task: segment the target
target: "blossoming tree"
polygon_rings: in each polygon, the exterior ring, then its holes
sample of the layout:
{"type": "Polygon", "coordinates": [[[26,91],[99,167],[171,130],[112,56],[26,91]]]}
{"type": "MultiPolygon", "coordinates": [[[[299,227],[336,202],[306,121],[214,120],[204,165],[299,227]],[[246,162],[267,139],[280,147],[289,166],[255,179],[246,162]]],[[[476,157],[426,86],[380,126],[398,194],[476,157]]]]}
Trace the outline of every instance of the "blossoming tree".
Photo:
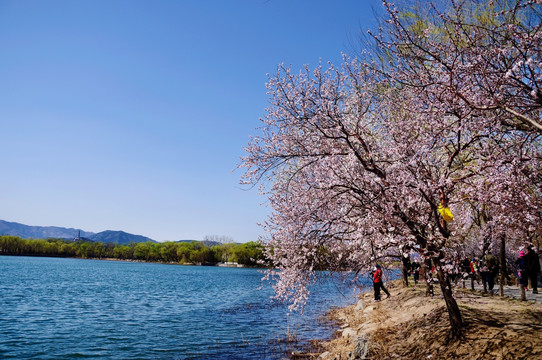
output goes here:
{"type": "MultiPolygon", "coordinates": [[[[478,176],[471,176],[461,188],[461,195],[453,200],[459,204],[469,204],[470,210],[484,214],[485,220],[480,222],[482,254],[487,250],[488,244],[496,238],[504,239],[506,232],[518,230],[540,237],[541,160],[542,56],[542,22],[541,1],[503,0],[485,2],[463,0],[451,2],[443,7],[432,4],[424,9],[406,7],[397,8],[383,0],[389,16],[385,29],[375,36],[378,46],[387,62],[381,68],[392,82],[418,91],[419,101],[429,107],[441,108],[462,123],[461,133],[478,133],[476,165],[471,168],[478,176]]],[[[474,221],[468,210],[459,217],[467,221],[462,229],[465,234],[474,221]]]]}
{"type": "MultiPolygon", "coordinates": [[[[521,215],[529,217],[534,225],[541,208],[530,209],[526,204],[540,197],[540,108],[539,103],[540,59],[535,50],[518,45],[510,52],[498,52],[510,56],[520,48],[530,60],[517,67],[515,61],[492,73],[494,53],[486,52],[490,42],[503,31],[497,21],[492,29],[479,18],[472,27],[472,19],[461,15],[461,5],[454,2],[448,12],[435,11],[443,22],[433,24],[420,17],[406,16],[384,1],[389,17],[389,27],[376,37],[385,63],[345,59],[341,66],[305,68],[297,74],[282,66],[267,84],[271,103],[263,120],[262,136],[253,137],[246,149],[244,182],[261,185],[261,190],[269,199],[273,212],[264,226],[270,235],[267,242],[268,255],[275,267],[267,273],[273,280],[277,298],[292,300],[292,308],[303,305],[309,295],[308,285],[315,279],[315,271],[320,268],[360,271],[381,255],[415,248],[434,263],[448,312],[453,335],[457,335],[464,324],[452,293],[446,265],[455,256],[451,250],[467,238],[466,233],[471,226],[473,209],[497,203],[504,217],[492,210],[494,223],[505,226],[521,215]],[[460,221],[452,224],[438,210],[449,206],[460,221]],[[488,28],[484,38],[468,42],[469,36],[479,28],[488,28]],[[529,77],[516,74],[534,68],[529,77]],[[513,180],[506,176],[506,170],[516,174],[513,180]]],[[[537,9],[533,2],[517,1],[517,9],[537,9]]],[[[536,42],[537,34],[526,36],[515,34],[516,38],[536,42]]],[[[510,8],[497,7],[488,9],[493,14],[510,11],[510,8]]],[[[513,33],[533,30],[510,26],[513,33]]]]}

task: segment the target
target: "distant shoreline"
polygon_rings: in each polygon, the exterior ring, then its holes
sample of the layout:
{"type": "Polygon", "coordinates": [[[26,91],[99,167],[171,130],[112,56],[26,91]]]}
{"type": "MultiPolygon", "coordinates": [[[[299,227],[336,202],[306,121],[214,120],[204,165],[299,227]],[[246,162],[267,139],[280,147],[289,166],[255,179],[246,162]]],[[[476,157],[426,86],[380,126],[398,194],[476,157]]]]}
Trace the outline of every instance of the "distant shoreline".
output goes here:
{"type": "Polygon", "coordinates": [[[18,255],[94,259],[112,259],[122,261],[147,262],[175,264],[204,265],[217,265],[223,264],[227,266],[238,267],[242,265],[250,267],[259,267],[266,262],[265,246],[258,242],[209,244],[204,241],[178,242],[167,242],[163,243],[149,242],[130,242],[130,244],[109,242],[105,243],[83,240],[70,240],[49,238],[45,239],[24,239],[18,236],[6,235],[0,235],[0,254],[19,256],[18,255]]]}
{"type": "Polygon", "coordinates": [[[51,255],[29,254],[20,254],[0,253],[0,256],[28,257],[51,258],[63,258],[67,259],[88,260],[111,261],[125,262],[134,263],[145,263],[160,264],[169,265],[192,266],[199,266],[237,268],[252,268],[265,269],[265,267],[256,266],[234,263],[227,264],[225,263],[183,263],[171,262],[153,261],[134,259],[105,258],[88,258],[68,256],[51,255]]]}

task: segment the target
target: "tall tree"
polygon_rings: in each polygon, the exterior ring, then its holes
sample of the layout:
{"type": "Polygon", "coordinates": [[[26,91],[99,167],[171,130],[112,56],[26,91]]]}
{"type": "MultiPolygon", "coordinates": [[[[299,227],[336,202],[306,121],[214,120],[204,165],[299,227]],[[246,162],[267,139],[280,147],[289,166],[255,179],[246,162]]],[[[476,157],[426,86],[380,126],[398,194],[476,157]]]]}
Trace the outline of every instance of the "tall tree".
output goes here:
{"type": "MultiPolygon", "coordinates": [[[[307,295],[307,286],[313,278],[314,269],[324,261],[330,268],[355,270],[375,257],[375,253],[393,247],[417,246],[438,265],[444,260],[450,229],[438,211],[439,204],[447,206],[449,197],[456,190],[454,181],[462,175],[459,165],[472,160],[469,156],[456,156],[457,148],[465,152],[470,143],[456,136],[457,124],[450,117],[444,124],[440,113],[433,111],[411,111],[418,108],[415,93],[395,90],[362,63],[346,61],[342,68],[316,69],[311,73],[308,69],[294,76],[289,69],[281,68],[277,76],[269,81],[268,87],[272,96],[272,105],[265,120],[264,136],[253,139],[244,162],[249,169],[245,175],[249,183],[255,183],[265,177],[270,183],[267,194],[274,211],[266,225],[271,235],[269,256],[280,270],[269,274],[280,277],[275,286],[279,298],[292,298],[294,307],[303,302],[307,295]],[[440,138],[427,135],[431,132],[441,132],[440,138]],[[451,138],[455,147],[447,146],[451,138]],[[319,251],[324,245],[328,252],[319,251]]],[[[459,311],[450,291],[449,280],[439,265],[439,276],[454,329],[463,326],[459,311]]]]}
{"type": "Polygon", "coordinates": [[[540,142],[539,121],[540,45],[532,50],[526,45],[514,44],[510,61],[501,59],[501,68],[492,63],[507,45],[509,36],[538,46],[538,27],[516,15],[512,35],[502,36],[504,18],[526,11],[537,16],[537,5],[527,1],[504,2],[484,8],[474,1],[453,2],[443,10],[433,6],[430,11],[439,16],[434,20],[427,14],[397,10],[384,1],[389,17],[389,26],[377,37],[382,62],[345,61],[341,67],[305,69],[298,74],[281,66],[268,83],[271,104],[263,121],[262,135],[251,139],[242,165],[248,168],[243,179],[250,184],[263,183],[262,192],[269,197],[273,212],[264,227],[269,231],[268,256],[278,268],[267,273],[269,277],[278,277],[274,287],[278,298],[292,300],[292,308],[302,305],[309,294],[307,287],[314,278],[314,270],[323,264],[332,269],[358,270],[389,250],[416,247],[435,264],[454,336],[458,334],[463,324],[448,278],[453,248],[466,238],[467,220],[456,225],[438,211],[449,207],[464,220],[469,216],[465,203],[475,203],[476,207],[498,205],[502,213],[491,211],[501,229],[519,214],[536,219],[541,209],[526,210],[529,199],[540,199],[540,142]],[[519,53],[530,58],[523,70],[528,75],[510,80],[519,53]],[[521,199],[511,196],[518,188],[525,197],[521,199]],[[492,23],[491,17],[501,14],[501,20],[492,23]],[[501,46],[491,46],[495,38],[501,46]],[[519,175],[511,180],[509,172],[519,175]]]}

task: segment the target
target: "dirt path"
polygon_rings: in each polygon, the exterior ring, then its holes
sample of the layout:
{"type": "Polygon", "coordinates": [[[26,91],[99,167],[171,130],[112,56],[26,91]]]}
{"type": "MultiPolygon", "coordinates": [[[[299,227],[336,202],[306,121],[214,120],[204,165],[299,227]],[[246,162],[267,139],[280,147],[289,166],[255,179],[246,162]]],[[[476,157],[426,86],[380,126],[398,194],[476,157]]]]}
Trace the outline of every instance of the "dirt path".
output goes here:
{"type": "Polygon", "coordinates": [[[339,322],[341,329],[333,340],[323,343],[319,353],[311,357],[326,360],[353,359],[359,356],[360,339],[367,338],[369,346],[368,359],[472,359],[542,359],[542,303],[531,301],[524,302],[512,299],[486,295],[468,290],[458,290],[455,295],[466,325],[460,339],[449,340],[449,321],[444,302],[437,291],[434,298],[425,297],[425,289],[421,287],[415,288],[391,287],[392,298],[378,303],[372,302],[372,293],[365,294],[357,305],[335,311],[330,315],[339,322]]]}
{"type": "MultiPolygon", "coordinates": [[[[502,287],[505,296],[517,299],[521,299],[521,291],[519,286],[514,286],[506,285],[502,287]]],[[[538,294],[534,294],[530,288],[529,290],[525,292],[526,297],[527,301],[534,301],[542,303],[542,290],[538,294]]],[[[475,283],[475,290],[483,292],[483,285],[481,284],[475,283]]],[[[499,294],[500,289],[498,283],[494,289],[495,294],[499,294]]]]}

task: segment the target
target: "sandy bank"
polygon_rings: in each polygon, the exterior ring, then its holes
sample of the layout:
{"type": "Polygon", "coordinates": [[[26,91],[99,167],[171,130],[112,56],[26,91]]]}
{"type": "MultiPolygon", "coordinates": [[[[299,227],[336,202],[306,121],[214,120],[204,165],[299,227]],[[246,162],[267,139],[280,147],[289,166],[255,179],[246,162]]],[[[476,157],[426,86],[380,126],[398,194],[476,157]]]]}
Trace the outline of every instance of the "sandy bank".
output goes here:
{"type": "Polygon", "coordinates": [[[363,351],[363,339],[367,339],[368,349],[367,359],[491,359],[542,359],[542,304],[484,295],[466,290],[457,290],[456,297],[466,326],[460,339],[449,340],[449,321],[444,302],[437,289],[434,298],[425,296],[425,287],[407,288],[395,285],[390,287],[392,298],[374,304],[371,293],[364,294],[358,304],[346,308],[334,310],[329,316],[338,321],[341,328],[333,340],[321,344],[321,348],[318,354],[314,353],[306,357],[325,360],[356,359],[363,351]]]}

